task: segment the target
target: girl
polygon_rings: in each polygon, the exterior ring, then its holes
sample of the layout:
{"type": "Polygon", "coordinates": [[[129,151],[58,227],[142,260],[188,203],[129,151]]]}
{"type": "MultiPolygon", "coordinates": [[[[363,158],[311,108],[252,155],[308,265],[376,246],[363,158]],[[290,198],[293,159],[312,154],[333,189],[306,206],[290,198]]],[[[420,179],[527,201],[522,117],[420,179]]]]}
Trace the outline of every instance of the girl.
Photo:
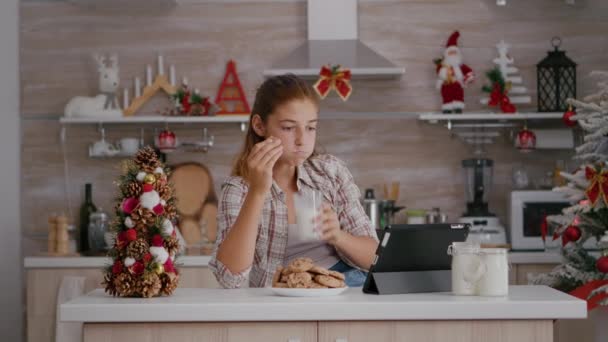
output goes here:
{"type": "Polygon", "coordinates": [[[297,257],[310,257],[317,265],[345,273],[347,286],[362,286],[366,273],[362,271],[370,268],[378,242],[376,234],[359,201],[360,193],[350,173],[341,161],[330,155],[320,155],[315,150],[315,144],[319,107],[318,98],[309,85],[294,75],[283,75],[266,79],[257,91],[243,150],[237,160],[230,178],[223,185],[218,211],[218,232],[214,253],[209,265],[221,285],[226,288],[240,288],[249,277],[249,287],[266,287],[272,285],[273,274],[279,265],[285,265],[297,257]],[[324,202],[320,213],[314,221],[319,240],[302,240],[298,238],[294,202],[294,193],[311,193],[316,190],[322,193],[324,202]]]}

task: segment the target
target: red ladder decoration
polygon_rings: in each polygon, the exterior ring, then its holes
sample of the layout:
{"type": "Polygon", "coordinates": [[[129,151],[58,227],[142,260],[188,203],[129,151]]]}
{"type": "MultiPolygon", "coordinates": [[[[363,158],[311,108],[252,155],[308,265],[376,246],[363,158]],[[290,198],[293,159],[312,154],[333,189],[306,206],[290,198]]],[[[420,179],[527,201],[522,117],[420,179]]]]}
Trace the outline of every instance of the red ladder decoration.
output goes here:
{"type": "Polygon", "coordinates": [[[221,114],[240,115],[250,115],[250,108],[246,98],[236,71],[236,63],[231,59],[227,64],[225,74],[217,95],[215,102],[222,109],[216,114],[223,115],[221,114]]]}

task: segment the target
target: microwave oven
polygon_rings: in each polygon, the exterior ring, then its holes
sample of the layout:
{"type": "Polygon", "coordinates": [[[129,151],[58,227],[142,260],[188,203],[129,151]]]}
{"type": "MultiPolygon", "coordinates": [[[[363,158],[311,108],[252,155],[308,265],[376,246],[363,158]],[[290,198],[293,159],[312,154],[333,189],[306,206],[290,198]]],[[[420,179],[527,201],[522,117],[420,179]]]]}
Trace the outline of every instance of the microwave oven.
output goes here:
{"type": "MultiPolygon", "coordinates": [[[[572,205],[563,193],[547,190],[540,190],[536,191],[512,191],[510,205],[510,237],[512,250],[544,250],[544,245],[541,235],[541,224],[545,215],[554,215],[561,214],[563,209],[572,205]]],[[[583,247],[587,249],[597,249],[597,240],[592,237],[587,240],[583,247]]]]}

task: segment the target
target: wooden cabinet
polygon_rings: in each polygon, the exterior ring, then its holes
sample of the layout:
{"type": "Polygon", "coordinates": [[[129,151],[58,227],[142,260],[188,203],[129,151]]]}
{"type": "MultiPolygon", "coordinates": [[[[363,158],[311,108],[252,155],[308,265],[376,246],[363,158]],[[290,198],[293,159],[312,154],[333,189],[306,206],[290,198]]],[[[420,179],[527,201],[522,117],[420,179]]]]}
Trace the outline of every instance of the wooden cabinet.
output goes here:
{"type": "MultiPolygon", "coordinates": [[[[57,298],[58,291],[64,276],[80,276],[85,277],[85,293],[102,286],[103,275],[100,268],[33,268],[27,270],[26,280],[27,294],[27,342],[52,342],[55,338],[55,333],[57,298]]],[[[210,270],[206,267],[182,267],[179,287],[202,288],[219,288],[218,284],[210,270]]]]}
{"type": "Polygon", "coordinates": [[[552,322],[548,320],[528,320],[494,321],[360,321],[338,322],[244,322],[209,323],[122,323],[118,324],[98,323],[84,324],[84,342],[120,341],[141,342],[147,341],[168,342],[174,341],[233,342],[365,342],[373,341],[392,342],[441,342],[445,341],[462,342],[486,342],[490,341],[513,342],[552,342],[552,322]]]}
{"type": "Polygon", "coordinates": [[[371,322],[319,322],[318,342],[361,342],[376,341],[399,342],[429,342],[434,341],[471,342],[486,342],[490,341],[513,342],[552,342],[552,326],[551,321],[530,320],[496,321],[485,320],[483,321],[393,321],[371,322]]]}
{"type": "Polygon", "coordinates": [[[168,323],[156,324],[152,323],[96,324],[86,324],[84,331],[84,341],[88,342],[117,341],[142,342],[155,341],[161,342],[166,341],[228,342],[317,342],[317,322],[236,322],[234,323],[168,323]]]}

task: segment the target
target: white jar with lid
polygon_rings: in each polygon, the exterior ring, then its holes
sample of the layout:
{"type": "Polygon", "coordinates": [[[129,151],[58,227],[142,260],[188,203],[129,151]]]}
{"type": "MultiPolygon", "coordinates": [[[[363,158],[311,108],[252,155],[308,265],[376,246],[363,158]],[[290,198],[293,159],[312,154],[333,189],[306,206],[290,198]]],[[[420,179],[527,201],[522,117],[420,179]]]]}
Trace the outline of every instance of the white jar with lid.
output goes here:
{"type": "Polygon", "coordinates": [[[485,269],[484,265],[480,257],[480,245],[477,243],[463,242],[453,242],[448,248],[448,254],[452,256],[451,276],[452,280],[452,293],[455,295],[476,295],[478,291],[477,287],[479,279],[483,276],[485,269]]]}
{"type": "Polygon", "coordinates": [[[480,257],[485,269],[484,273],[478,281],[478,294],[482,296],[508,296],[508,275],[509,271],[508,252],[506,248],[482,248],[480,251],[480,257]]]}

